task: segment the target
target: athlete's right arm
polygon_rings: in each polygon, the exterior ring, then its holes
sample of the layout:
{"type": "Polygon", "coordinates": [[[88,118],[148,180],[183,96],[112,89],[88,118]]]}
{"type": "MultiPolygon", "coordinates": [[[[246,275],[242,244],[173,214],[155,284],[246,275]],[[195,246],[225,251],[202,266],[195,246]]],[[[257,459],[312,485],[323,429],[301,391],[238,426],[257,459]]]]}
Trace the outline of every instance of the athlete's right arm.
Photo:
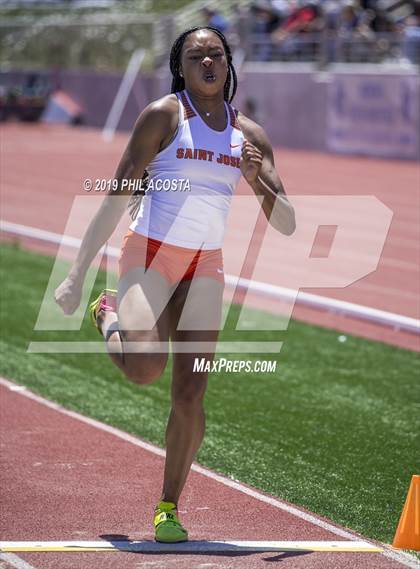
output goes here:
{"type": "Polygon", "coordinates": [[[97,253],[104,244],[111,236],[123,215],[132,192],[129,188],[130,184],[122,185],[122,180],[126,179],[131,180],[142,178],[145,169],[160,149],[163,140],[167,138],[173,122],[173,109],[164,98],[149,104],[139,116],[130,139],[117,168],[115,177],[119,182],[118,189],[108,191],[98,211],[90,223],[84,236],[76,259],[67,277],[55,291],[55,300],[61,307],[65,314],[72,314],[79,306],[86,273],[97,253]]]}

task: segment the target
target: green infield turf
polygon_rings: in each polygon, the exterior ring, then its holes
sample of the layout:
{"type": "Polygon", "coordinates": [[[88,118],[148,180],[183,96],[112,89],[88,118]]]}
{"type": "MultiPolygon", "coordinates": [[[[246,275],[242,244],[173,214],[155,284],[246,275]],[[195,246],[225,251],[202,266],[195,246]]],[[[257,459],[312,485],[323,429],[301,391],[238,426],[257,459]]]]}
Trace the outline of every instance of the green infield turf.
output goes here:
{"type": "MultiPolygon", "coordinates": [[[[251,360],[276,359],[277,372],[255,374],[239,373],[211,374],[206,400],[207,433],[197,461],[211,468],[325,516],[366,536],[388,543],[392,540],[412,474],[420,472],[419,456],[420,410],[420,363],[418,354],[379,343],[349,336],[343,344],[337,340],[340,333],[293,321],[286,332],[258,331],[236,332],[229,328],[221,333],[221,338],[261,341],[283,340],[284,346],[278,356],[251,354],[222,355],[227,358],[251,360]]],[[[22,250],[12,245],[2,245],[1,250],[1,282],[2,286],[1,323],[2,328],[0,374],[12,380],[24,384],[34,391],[69,408],[111,424],[162,446],[169,407],[170,364],[161,380],[150,386],[140,387],[130,383],[110,361],[106,354],[27,354],[29,341],[42,340],[83,340],[98,341],[100,337],[86,316],[81,331],[65,332],[33,331],[53,263],[51,258],[22,250]]],[[[276,317],[257,311],[250,311],[248,317],[256,322],[272,320],[276,317]]],[[[92,297],[104,287],[104,274],[99,274],[92,297]]],[[[238,307],[232,307],[231,322],[237,317],[238,307]]]]}

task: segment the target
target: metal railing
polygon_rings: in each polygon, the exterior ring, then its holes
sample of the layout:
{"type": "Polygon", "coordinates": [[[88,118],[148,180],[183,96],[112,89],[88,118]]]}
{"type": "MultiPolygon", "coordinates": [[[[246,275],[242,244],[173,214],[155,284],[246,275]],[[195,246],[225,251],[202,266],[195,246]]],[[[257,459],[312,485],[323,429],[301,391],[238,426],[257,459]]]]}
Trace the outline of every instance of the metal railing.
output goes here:
{"type": "Polygon", "coordinates": [[[194,25],[204,24],[202,8],[217,8],[230,20],[231,27],[227,35],[233,48],[240,46],[245,54],[246,61],[297,62],[313,62],[320,66],[341,62],[350,63],[380,63],[392,60],[406,60],[412,63],[420,63],[420,31],[414,27],[395,34],[391,33],[372,34],[367,37],[341,37],[329,31],[291,35],[282,42],[276,42],[269,34],[257,34],[252,32],[253,22],[249,9],[250,0],[241,0],[235,4],[235,13],[232,3],[227,0],[196,0],[190,4],[169,14],[161,14],[117,12],[78,14],[70,10],[66,15],[52,13],[48,16],[11,18],[0,23],[0,65],[4,68],[39,69],[57,67],[75,69],[87,69],[124,71],[132,53],[138,49],[145,49],[144,70],[153,69],[166,63],[170,48],[176,36],[183,30],[194,25]]]}
{"type": "Polygon", "coordinates": [[[321,33],[306,33],[293,35],[281,42],[277,42],[267,35],[251,34],[248,39],[246,51],[248,61],[317,62],[322,65],[327,65],[331,63],[382,63],[394,60],[404,60],[416,64],[420,63],[420,40],[416,45],[410,42],[410,38],[403,33],[378,33],[369,37],[342,37],[321,33]]]}

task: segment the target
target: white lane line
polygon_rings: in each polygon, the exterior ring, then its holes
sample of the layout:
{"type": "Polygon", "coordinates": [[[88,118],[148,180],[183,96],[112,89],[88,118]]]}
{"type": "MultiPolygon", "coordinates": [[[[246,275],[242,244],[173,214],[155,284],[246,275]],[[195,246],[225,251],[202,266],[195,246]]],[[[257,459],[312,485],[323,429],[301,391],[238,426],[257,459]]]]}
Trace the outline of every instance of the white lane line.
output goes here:
{"type": "MultiPolygon", "coordinates": [[[[193,463],[192,470],[201,474],[226,486],[234,489],[246,495],[273,506],[305,521],[328,531],[340,537],[354,541],[358,541],[362,537],[338,527],[315,516],[270,496],[265,495],[234,480],[227,478],[208,469],[193,463]]],[[[45,399],[25,389],[16,391],[16,384],[0,376],[0,384],[45,406],[119,438],[161,457],[165,456],[164,450],[116,428],[80,414],[66,409],[58,404],[45,399]]],[[[420,569],[420,563],[416,558],[409,554],[393,550],[385,544],[381,544],[384,548],[381,554],[394,560],[411,569],[420,569]]]]}
{"type": "MultiPolygon", "coordinates": [[[[295,290],[268,283],[238,277],[233,275],[225,274],[225,282],[228,287],[248,290],[253,293],[270,298],[292,302],[315,309],[325,310],[401,330],[420,335],[420,320],[399,314],[328,297],[299,291],[297,295],[295,290]]],[[[0,220],[0,230],[3,231],[60,245],[60,244],[79,249],[82,241],[81,239],[48,231],[33,227],[13,223],[6,220],[0,220]]],[[[107,255],[113,258],[118,258],[120,252],[118,248],[108,246],[107,255]]],[[[99,250],[103,253],[105,245],[99,250]]]]}
{"type": "Polygon", "coordinates": [[[279,552],[296,551],[361,553],[362,552],[381,552],[382,548],[364,541],[234,541],[214,540],[210,541],[198,540],[175,544],[169,544],[146,541],[105,541],[20,541],[14,542],[0,541],[0,551],[19,552],[46,552],[57,551],[61,552],[118,551],[146,553],[220,553],[245,551],[250,552],[279,552]]]}
{"type": "Polygon", "coordinates": [[[12,553],[0,553],[0,560],[4,561],[10,565],[18,569],[36,569],[36,568],[14,554],[12,553]]]}

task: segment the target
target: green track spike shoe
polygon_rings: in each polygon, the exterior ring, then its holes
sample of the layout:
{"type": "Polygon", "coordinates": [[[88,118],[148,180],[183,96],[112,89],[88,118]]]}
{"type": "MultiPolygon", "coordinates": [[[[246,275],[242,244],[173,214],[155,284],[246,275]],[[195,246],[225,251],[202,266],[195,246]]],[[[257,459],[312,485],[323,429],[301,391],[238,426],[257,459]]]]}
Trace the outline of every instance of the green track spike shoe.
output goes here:
{"type": "Polygon", "coordinates": [[[181,524],[178,518],[176,504],[170,502],[160,501],[156,507],[154,517],[155,539],[157,542],[172,543],[183,542],[188,541],[188,532],[181,524]]]}

